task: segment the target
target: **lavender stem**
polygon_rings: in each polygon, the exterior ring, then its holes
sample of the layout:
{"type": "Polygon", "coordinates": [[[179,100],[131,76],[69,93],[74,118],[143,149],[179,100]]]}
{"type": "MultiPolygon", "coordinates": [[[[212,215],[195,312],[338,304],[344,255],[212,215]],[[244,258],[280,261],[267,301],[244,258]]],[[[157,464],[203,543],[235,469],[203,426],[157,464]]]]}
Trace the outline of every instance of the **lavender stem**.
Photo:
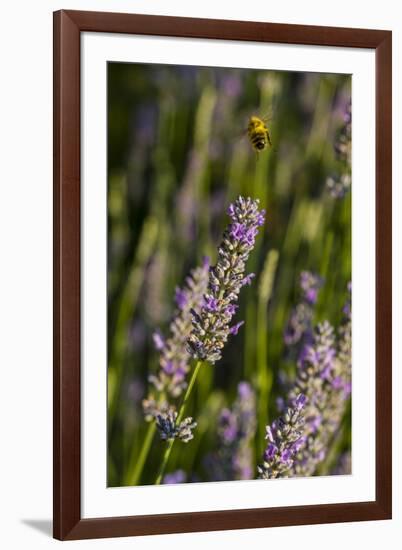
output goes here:
{"type": "MultiPolygon", "coordinates": [[[[179,425],[182,420],[184,416],[186,406],[199,371],[201,366],[203,362],[199,360],[196,364],[189,383],[184,396],[183,401],[180,407],[176,421],[176,424],[179,425]]],[[[157,485],[161,484],[165,471],[172,449],[176,438],[171,438],[173,439],[168,440],[167,447],[165,451],[159,472],[155,482],[156,486],[157,485]]]]}

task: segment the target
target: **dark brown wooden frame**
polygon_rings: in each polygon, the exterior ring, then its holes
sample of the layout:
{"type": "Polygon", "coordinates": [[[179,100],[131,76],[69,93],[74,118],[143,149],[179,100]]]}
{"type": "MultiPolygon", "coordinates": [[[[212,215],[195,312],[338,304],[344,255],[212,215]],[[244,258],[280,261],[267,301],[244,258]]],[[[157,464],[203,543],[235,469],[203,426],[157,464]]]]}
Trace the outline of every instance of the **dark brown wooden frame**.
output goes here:
{"type": "Polygon", "coordinates": [[[392,154],[391,99],[392,33],[387,31],[249,22],[62,10],[54,13],[54,536],[60,540],[249,528],[354,521],[389,519],[392,513],[391,384],[391,276],[391,174],[392,154]],[[83,31],[166,36],[365,48],[375,49],[376,63],[376,501],[370,502],[273,508],[88,519],[81,519],[80,419],[80,109],[80,36],[83,31]]]}

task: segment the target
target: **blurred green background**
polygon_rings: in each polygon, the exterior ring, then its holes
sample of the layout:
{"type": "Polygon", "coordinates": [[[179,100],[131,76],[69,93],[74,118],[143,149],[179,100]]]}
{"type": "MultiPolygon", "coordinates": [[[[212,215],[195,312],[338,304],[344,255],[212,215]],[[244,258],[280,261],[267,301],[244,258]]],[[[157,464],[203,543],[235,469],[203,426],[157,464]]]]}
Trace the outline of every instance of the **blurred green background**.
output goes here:
{"type": "MultiPolygon", "coordinates": [[[[303,270],[315,271],[325,279],[316,310],[316,322],[326,319],[337,325],[341,318],[347,283],[351,277],[351,193],[339,200],[329,195],[325,179],[339,169],[333,147],[351,96],[351,76],[345,75],[160,65],[108,63],[108,486],[129,485],[147,427],[140,405],[148,390],[147,376],[158,369],[158,355],[152,343],[152,334],[157,327],[166,333],[174,307],[174,292],[193,266],[199,265],[204,254],[214,263],[221,233],[227,223],[226,206],[240,194],[258,198],[268,214],[246,270],[257,273],[252,285],[243,289],[236,319],[246,320],[237,337],[231,338],[220,361],[214,367],[206,365],[196,384],[187,412],[195,416],[198,423],[193,442],[175,444],[169,464],[169,471],[181,468],[197,480],[208,480],[203,461],[216,444],[216,419],[222,407],[233,402],[239,380],[251,382],[257,394],[257,427],[253,450],[255,463],[259,463],[265,444],[265,425],[277,416],[275,400],[284,393],[277,376],[283,371],[291,376],[296,364],[285,360],[283,333],[291,309],[297,302],[299,273],[303,270]],[[259,154],[258,159],[244,133],[249,115],[267,116],[273,147],[259,154]]],[[[140,483],[153,483],[165,444],[155,436],[140,483]]],[[[350,420],[348,416],[342,441],[337,443],[339,452],[350,445],[350,420]]]]}

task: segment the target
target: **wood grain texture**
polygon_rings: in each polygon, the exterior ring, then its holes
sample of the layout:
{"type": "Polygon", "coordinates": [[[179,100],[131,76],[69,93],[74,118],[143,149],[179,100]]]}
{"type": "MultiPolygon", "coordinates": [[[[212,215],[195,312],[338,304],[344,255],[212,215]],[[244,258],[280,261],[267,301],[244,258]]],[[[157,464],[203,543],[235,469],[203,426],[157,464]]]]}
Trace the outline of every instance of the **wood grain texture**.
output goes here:
{"type": "Polygon", "coordinates": [[[54,251],[54,503],[54,537],[64,538],[79,521],[81,516],[80,509],[80,50],[79,29],[66,14],[56,14],[54,18],[55,39],[54,48],[54,251]]]}
{"type": "Polygon", "coordinates": [[[232,21],[62,10],[54,13],[54,536],[60,540],[249,528],[384,519],[392,518],[392,446],[391,403],[392,244],[391,189],[392,167],[392,72],[392,34],[388,31],[232,21]],[[376,50],[376,500],[372,502],[190,513],[90,519],[81,519],[80,497],[81,491],[80,452],[80,269],[80,33],[86,31],[213,39],[368,48],[376,50]]]}
{"type": "Polygon", "coordinates": [[[391,32],[376,48],[376,499],[391,518],[392,510],[392,36],[391,32]]]}

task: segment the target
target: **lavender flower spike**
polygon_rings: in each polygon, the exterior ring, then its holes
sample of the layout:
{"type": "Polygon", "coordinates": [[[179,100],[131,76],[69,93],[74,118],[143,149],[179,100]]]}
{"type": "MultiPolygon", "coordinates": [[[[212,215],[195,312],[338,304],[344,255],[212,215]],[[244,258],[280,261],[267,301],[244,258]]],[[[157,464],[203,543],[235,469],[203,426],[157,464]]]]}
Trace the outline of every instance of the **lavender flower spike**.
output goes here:
{"type": "Polygon", "coordinates": [[[311,339],[312,331],[312,322],[314,311],[314,306],[317,301],[319,291],[324,281],[317,275],[308,271],[304,271],[300,273],[300,302],[293,309],[290,315],[284,334],[284,338],[285,344],[289,347],[299,346],[311,339]]]}
{"type": "Polygon", "coordinates": [[[178,438],[186,443],[193,438],[192,430],[196,427],[197,423],[193,421],[192,417],[188,417],[178,424],[177,419],[178,413],[173,409],[169,409],[167,413],[161,414],[156,417],[157,426],[162,440],[171,440],[178,438]]]}
{"type": "Polygon", "coordinates": [[[339,430],[349,397],[351,388],[350,379],[351,368],[350,343],[350,316],[346,315],[346,319],[339,332],[339,339],[337,344],[333,327],[326,321],[318,325],[315,330],[312,343],[305,346],[299,359],[299,367],[294,389],[289,393],[289,402],[293,403],[297,395],[301,390],[307,397],[308,401],[305,412],[306,420],[303,432],[305,442],[300,448],[293,465],[293,475],[302,476],[309,476],[315,473],[318,465],[325,459],[331,441],[335,433],[339,430]]]}
{"type": "Polygon", "coordinates": [[[317,302],[318,292],[321,287],[323,283],[322,279],[317,275],[308,271],[302,271],[300,275],[300,287],[302,291],[302,297],[308,304],[313,305],[317,302]]]}
{"type": "Polygon", "coordinates": [[[222,241],[218,249],[218,259],[216,265],[210,269],[208,291],[204,298],[205,303],[200,312],[192,310],[193,322],[193,329],[188,341],[188,348],[194,358],[214,363],[221,358],[221,352],[231,332],[235,334],[240,326],[230,327],[235,308],[233,302],[237,301],[241,289],[244,284],[250,284],[252,277],[245,274],[246,263],[253,248],[259,227],[264,224],[265,211],[258,209],[260,201],[241,197],[229,206],[228,213],[232,221],[224,233],[222,241]]]}
{"type": "Polygon", "coordinates": [[[187,386],[186,375],[189,370],[190,355],[186,349],[188,337],[192,328],[192,316],[191,311],[199,311],[204,301],[203,297],[206,291],[208,282],[209,259],[205,258],[202,266],[194,269],[186,279],[186,285],[181,289],[176,289],[175,296],[177,307],[170,325],[170,335],[166,340],[159,331],[154,333],[153,338],[155,347],[160,354],[159,363],[160,368],[157,374],[149,376],[149,380],[153,387],[143,402],[143,409],[146,422],[155,421],[162,439],[167,440],[177,437],[187,443],[193,436],[191,431],[196,425],[189,416],[177,425],[176,419],[178,415],[174,402],[187,386]]]}
{"type": "Polygon", "coordinates": [[[351,124],[351,104],[348,102],[344,115],[344,123],[338,134],[336,142],[334,146],[335,154],[337,160],[340,167],[337,173],[327,178],[326,185],[332,197],[339,199],[343,198],[350,189],[352,181],[351,180],[351,156],[352,152],[351,141],[351,135],[352,131],[351,124]]]}
{"type": "Polygon", "coordinates": [[[306,404],[306,398],[303,394],[299,394],[295,400],[295,407],[289,407],[281,417],[266,428],[267,433],[266,438],[268,442],[264,455],[264,460],[262,465],[258,466],[258,477],[261,479],[272,479],[280,477],[290,477],[292,474],[292,467],[296,456],[300,448],[304,443],[303,431],[305,422],[304,413],[304,408],[306,404]]]}
{"type": "MultiPolygon", "coordinates": [[[[286,469],[286,476],[310,476],[317,473],[317,467],[325,460],[335,435],[341,428],[341,423],[347,409],[351,388],[351,305],[349,296],[343,309],[344,319],[336,334],[331,324],[327,321],[318,324],[313,331],[310,327],[301,340],[301,345],[298,357],[296,378],[288,394],[285,404],[291,409],[300,405],[300,395],[305,396],[303,406],[303,415],[305,419],[295,452],[291,458],[292,462],[286,469]]],[[[266,453],[267,463],[277,458],[279,452],[282,459],[286,461],[289,456],[287,452],[281,453],[275,438],[271,436],[266,453]]],[[[264,470],[263,474],[271,478],[275,472],[264,470]]],[[[319,467],[322,468],[329,468],[325,463],[319,467]]],[[[351,293],[350,283],[347,290],[351,293]]]]}
{"type": "Polygon", "coordinates": [[[217,452],[207,457],[206,464],[210,478],[215,481],[221,480],[252,479],[253,475],[253,456],[252,449],[250,444],[254,437],[256,428],[256,406],[255,393],[248,382],[240,382],[237,389],[237,396],[232,409],[225,408],[221,412],[218,419],[218,447],[217,452]]]}

